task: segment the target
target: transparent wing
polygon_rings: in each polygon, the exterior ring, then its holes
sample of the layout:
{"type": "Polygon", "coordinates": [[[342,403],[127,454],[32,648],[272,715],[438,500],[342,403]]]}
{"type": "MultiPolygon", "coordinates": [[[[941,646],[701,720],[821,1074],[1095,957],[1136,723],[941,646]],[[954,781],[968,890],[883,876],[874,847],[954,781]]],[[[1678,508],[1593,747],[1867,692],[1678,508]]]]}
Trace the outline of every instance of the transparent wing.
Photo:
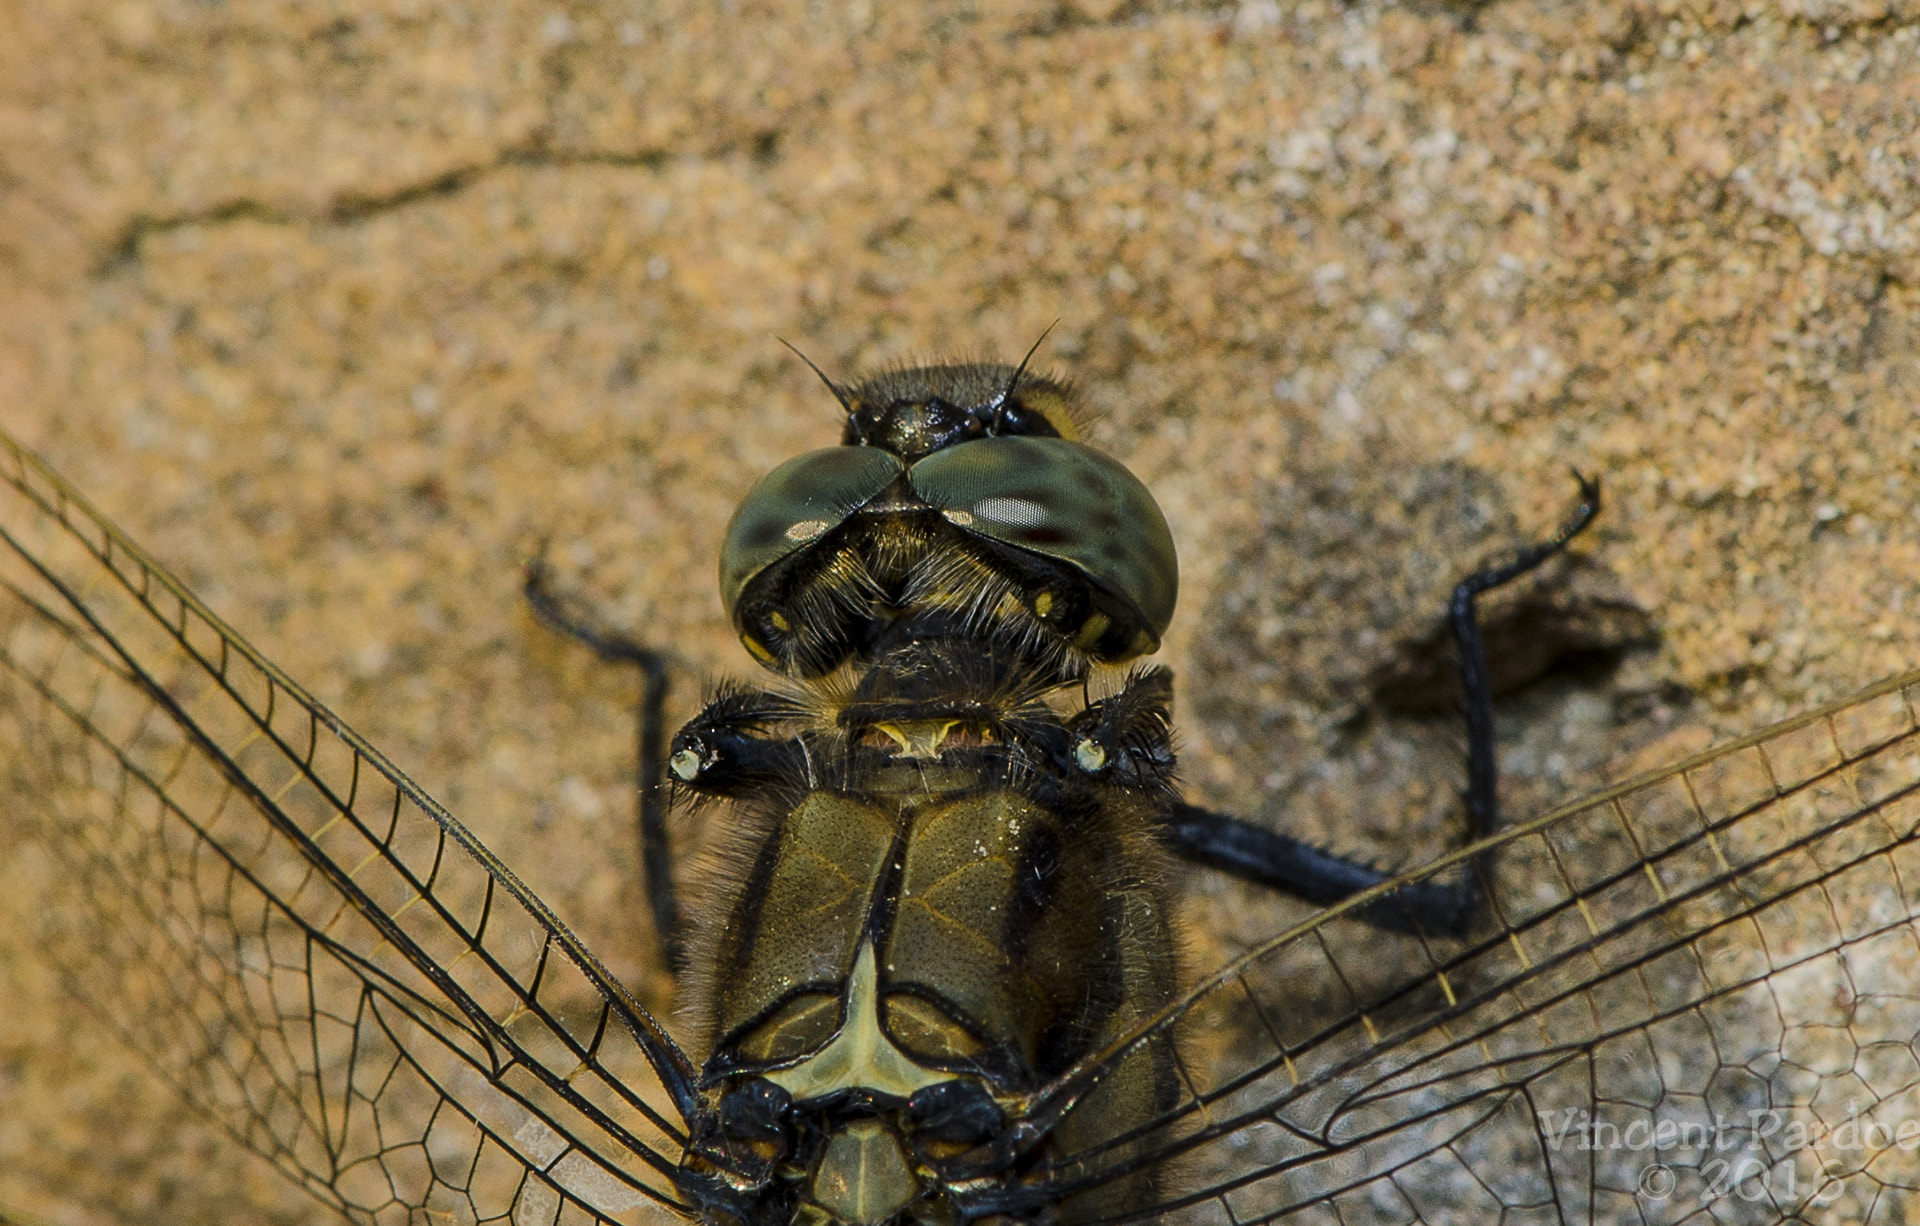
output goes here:
{"type": "Polygon", "coordinates": [[[661,1028],[508,870],[411,781],[245,643],[16,442],[0,433],[0,863],[18,915],[29,915],[68,985],[209,1117],[327,1203],[359,1222],[622,1222],[671,1217],[685,1111],[693,1109],[687,1062],[661,1028]]]}
{"type": "MultiPolygon", "coordinates": [[[[1174,1037],[1182,1071],[1179,1105],[1156,1124],[1050,1175],[1059,1188],[1099,1182],[1143,1161],[1168,1162],[1167,1200],[1134,1216],[1168,1222],[1906,1222],[1920,1216],[1920,771],[1919,672],[1515,828],[1402,880],[1480,863],[1496,884],[1488,934],[1469,943],[1388,938],[1341,918],[1392,888],[1373,891],[1267,942],[1204,981],[1133,1043],[1174,1037]]],[[[1066,1110],[1124,1051],[1118,1048],[1036,1097],[1036,1115],[1066,1110]]]]}

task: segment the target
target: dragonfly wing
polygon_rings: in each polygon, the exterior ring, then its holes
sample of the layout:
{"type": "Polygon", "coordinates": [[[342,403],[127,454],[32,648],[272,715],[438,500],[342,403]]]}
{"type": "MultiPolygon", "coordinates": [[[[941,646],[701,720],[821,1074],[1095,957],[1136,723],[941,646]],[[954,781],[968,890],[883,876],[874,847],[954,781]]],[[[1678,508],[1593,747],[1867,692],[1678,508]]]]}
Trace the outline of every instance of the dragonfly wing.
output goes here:
{"type": "Polygon", "coordinates": [[[673,1179],[693,1101],[688,1064],[661,1028],[496,858],[403,774],[250,647],[37,460],[0,434],[0,769],[8,802],[0,823],[11,887],[69,986],[216,1123],[353,1220],[565,1222],[632,1221],[677,1208],[673,1179]]]}
{"type": "MultiPolygon", "coordinates": [[[[1322,915],[1258,947],[1207,979],[1129,1042],[1175,1041],[1182,1073],[1178,1106],[1153,1125],[1050,1174],[1060,1188],[1104,1180],[1147,1161],[1172,1163],[1166,1200],[1129,1220],[1208,1223],[1296,1222],[1903,1221],[1920,1214],[1920,721],[1919,672],[1512,829],[1322,915]],[[1389,938],[1341,919],[1404,882],[1477,864],[1494,879],[1494,921],[1472,942],[1389,938]]],[[[1036,1097],[1035,1116],[1067,1110],[1126,1050],[1120,1045],[1036,1097]]]]}

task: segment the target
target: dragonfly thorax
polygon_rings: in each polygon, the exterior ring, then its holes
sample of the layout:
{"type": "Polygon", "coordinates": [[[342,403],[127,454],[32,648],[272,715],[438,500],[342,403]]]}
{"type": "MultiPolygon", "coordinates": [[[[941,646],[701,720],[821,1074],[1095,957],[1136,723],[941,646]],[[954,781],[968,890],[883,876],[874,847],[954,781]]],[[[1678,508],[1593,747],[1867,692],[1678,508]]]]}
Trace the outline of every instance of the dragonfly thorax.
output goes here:
{"type": "MultiPolygon", "coordinates": [[[[971,1197],[1007,1195],[1028,1168],[1062,1159],[1094,1136],[1114,1137],[1163,1107],[1172,1069],[1165,1045],[1142,1047],[1052,1133],[1020,1118],[1019,1103],[1166,1001],[1174,986],[1173,946],[1158,854],[1146,831],[1171,782],[1166,674],[1149,669],[1108,700],[1064,690],[1003,644],[947,636],[896,645],[831,703],[817,691],[781,720],[723,697],[675,745],[714,772],[684,780],[691,788],[734,798],[734,843],[721,854],[733,868],[704,913],[693,963],[715,969],[698,1008],[711,1043],[702,1081],[720,1098],[686,1189],[690,1197],[720,1196],[708,1219],[723,1222],[776,1204],[796,1222],[957,1224],[974,1216],[971,1197]],[[753,788],[734,788],[727,763],[757,763],[753,788]]],[[[1128,1179],[1103,1190],[1101,1203],[1128,1195],[1128,1179]]]]}

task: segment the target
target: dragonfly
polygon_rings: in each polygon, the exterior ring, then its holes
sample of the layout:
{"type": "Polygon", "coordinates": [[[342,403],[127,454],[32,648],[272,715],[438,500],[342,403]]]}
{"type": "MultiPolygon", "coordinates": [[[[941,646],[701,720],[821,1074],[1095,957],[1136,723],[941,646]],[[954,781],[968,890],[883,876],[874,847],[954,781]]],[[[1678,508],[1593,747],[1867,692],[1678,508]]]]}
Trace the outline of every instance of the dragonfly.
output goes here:
{"type": "MultiPolygon", "coordinates": [[[[1051,1221],[1076,1196],[1124,1186],[1078,1220],[1190,1222],[1903,1220],[1920,1208],[1920,736],[1915,733],[1920,674],[1912,674],[1482,838],[1408,874],[1348,882],[1338,902],[1165,991],[1016,1097],[1017,1128],[982,1127],[959,1163],[952,1220],[1051,1221]],[[1150,1056],[1159,1085],[1146,1104],[1062,1151],[1046,1140],[1105,1084],[1150,1056]],[[1490,883],[1473,923],[1447,924],[1414,905],[1480,879],[1490,883]]],[[[53,969],[187,1102],[324,1204],[352,1221],[605,1222],[727,1220],[706,1189],[766,1128],[751,1103],[718,1120],[715,1077],[467,827],[231,628],[31,452],[0,438],[0,746],[10,887],[53,969]]],[[[1141,741],[1087,736],[1063,744],[1085,770],[1141,741]]],[[[746,607],[769,620],[784,607],[746,597],[746,607]]]]}

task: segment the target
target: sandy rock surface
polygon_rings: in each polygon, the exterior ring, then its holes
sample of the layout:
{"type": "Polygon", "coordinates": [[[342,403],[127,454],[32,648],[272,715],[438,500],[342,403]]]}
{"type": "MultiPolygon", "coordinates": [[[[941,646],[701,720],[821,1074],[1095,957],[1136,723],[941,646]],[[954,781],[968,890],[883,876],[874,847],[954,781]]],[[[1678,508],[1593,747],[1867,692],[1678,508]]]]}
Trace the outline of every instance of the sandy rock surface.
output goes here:
{"type": "MultiPolygon", "coordinates": [[[[1533,813],[1624,773],[1848,692],[1919,662],[1920,6],[1888,0],[1188,4],[1105,0],[955,5],[716,3],[11,4],[0,53],[0,417],[263,649],[449,804],[660,1008],[671,1007],[636,899],[630,813],[632,680],[537,625],[518,598],[520,565],[545,542],[563,581],[673,653],[672,719],[690,716],[708,678],[749,671],[716,599],[713,561],[731,506],[763,471],[836,435],[835,404],[776,335],[836,374],[954,352],[1013,360],[1052,324],[1038,361],[1074,378],[1096,415],[1092,435],[1155,489],[1182,550],[1183,607],[1161,657],[1176,669],[1190,794],[1216,806],[1285,808],[1286,827],[1383,863],[1416,863],[1458,836],[1437,613],[1459,573],[1552,525],[1573,496],[1569,465],[1601,477],[1609,506],[1572,561],[1495,613],[1511,669],[1509,807],[1533,813]]],[[[326,1221],[316,1205],[182,1111],[60,993],[29,953],[0,938],[0,1205],[62,1223],[326,1221]]],[[[1299,914],[1197,873],[1190,889],[1203,960],[1299,914]]]]}

